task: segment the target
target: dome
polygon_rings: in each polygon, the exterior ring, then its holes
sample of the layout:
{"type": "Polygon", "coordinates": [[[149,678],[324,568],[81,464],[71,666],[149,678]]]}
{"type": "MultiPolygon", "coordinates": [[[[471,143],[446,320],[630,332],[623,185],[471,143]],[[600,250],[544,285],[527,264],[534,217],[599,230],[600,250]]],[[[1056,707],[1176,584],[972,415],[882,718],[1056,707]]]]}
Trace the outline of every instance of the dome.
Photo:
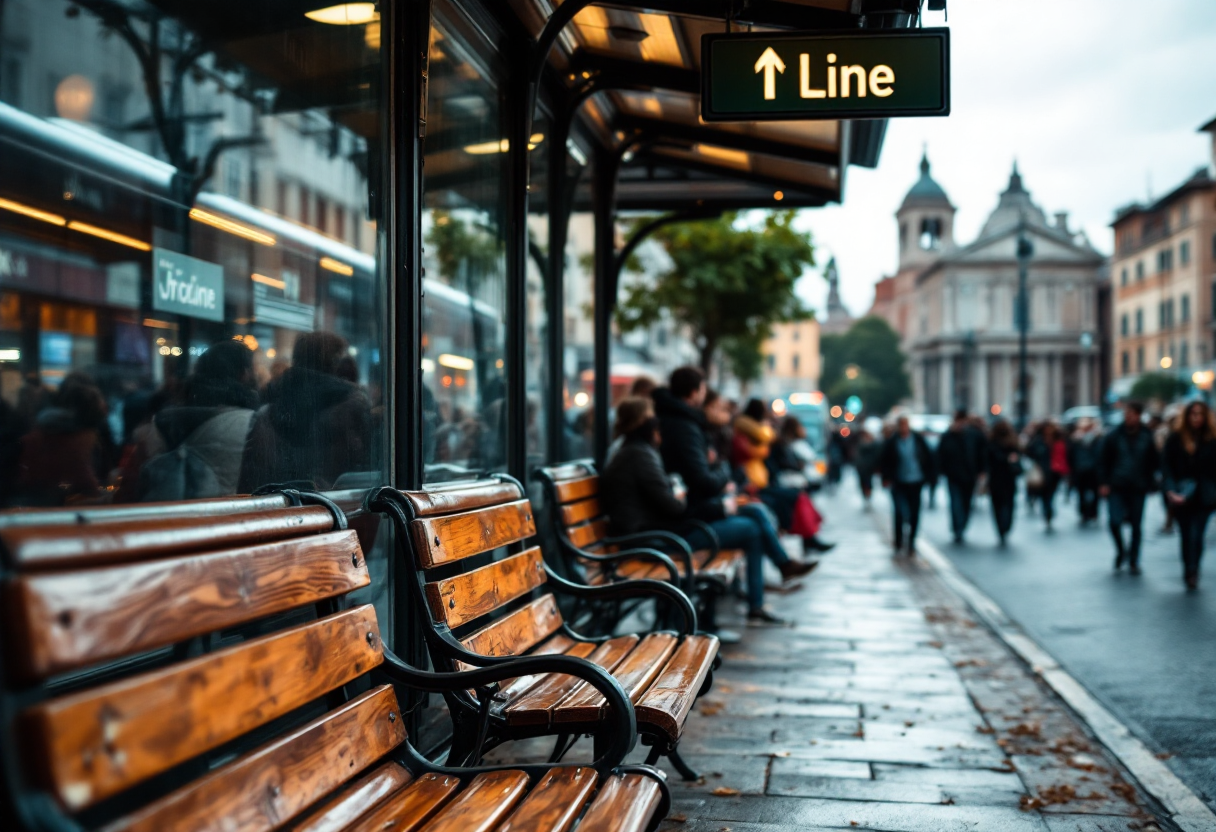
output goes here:
{"type": "Polygon", "coordinates": [[[1030,194],[1025,188],[1015,161],[1007,188],[1000,196],[998,205],[987,220],[980,234],[981,239],[1016,228],[1023,220],[1029,226],[1047,229],[1048,225],[1044,211],[1032,202],[1030,194]]]}
{"type": "Polygon", "coordinates": [[[930,175],[930,166],[926,150],[920,163],[921,176],[907,194],[901,206],[900,211],[913,207],[941,207],[953,209],[949,199],[944,190],[930,175]]]}

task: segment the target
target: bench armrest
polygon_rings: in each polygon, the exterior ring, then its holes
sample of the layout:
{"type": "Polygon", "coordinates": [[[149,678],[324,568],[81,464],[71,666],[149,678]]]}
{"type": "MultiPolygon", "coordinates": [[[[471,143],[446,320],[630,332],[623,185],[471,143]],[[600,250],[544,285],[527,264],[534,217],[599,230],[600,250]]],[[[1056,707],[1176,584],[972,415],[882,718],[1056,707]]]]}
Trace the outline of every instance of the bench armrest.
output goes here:
{"type": "Polygon", "coordinates": [[[598,563],[609,565],[615,564],[626,560],[647,560],[657,562],[667,570],[673,584],[679,584],[680,578],[678,570],[675,564],[669,556],[654,549],[631,549],[602,555],[589,553],[578,549],[578,557],[598,563]]]}
{"type": "Polygon", "coordinates": [[[379,669],[389,680],[408,688],[430,693],[463,691],[473,688],[488,688],[500,682],[520,677],[551,673],[573,676],[584,680],[603,695],[609,707],[609,723],[602,732],[605,739],[603,754],[591,764],[602,775],[620,765],[636,744],[637,736],[636,716],[633,705],[615,678],[606,670],[584,659],[562,655],[547,655],[514,657],[504,662],[472,670],[449,672],[424,671],[408,665],[390,650],[384,648],[384,662],[379,669]]]}
{"type": "Polygon", "coordinates": [[[666,600],[682,614],[684,626],[678,634],[683,635],[691,635],[697,632],[697,618],[695,608],[687,595],[674,585],[653,579],[630,580],[599,586],[586,586],[567,581],[555,573],[545,564],[544,568],[548,576],[548,586],[558,592],[578,598],[593,600],[614,600],[627,598],[654,597],[666,600]]]}
{"type": "Polygon", "coordinates": [[[654,530],[611,537],[604,539],[600,545],[626,545],[635,544],[652,546],[659,542],[671,545],[674,549],[672,558],[678,558],[684,563],[687,580],[686,587],[693,587],[695,578],[695,570],[691,546],[682,538],[675,533],[661,530],[654,530]]]}

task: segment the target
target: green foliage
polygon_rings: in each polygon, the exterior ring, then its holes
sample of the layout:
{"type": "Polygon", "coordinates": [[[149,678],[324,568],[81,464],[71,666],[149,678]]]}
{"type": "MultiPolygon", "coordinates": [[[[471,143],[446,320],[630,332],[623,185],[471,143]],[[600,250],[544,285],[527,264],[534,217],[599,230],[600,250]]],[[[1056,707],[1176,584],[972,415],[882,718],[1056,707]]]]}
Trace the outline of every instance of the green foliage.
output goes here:
{"type": "Polygon", "coordinates": [[[1189,386],[1186,382],[1169,373],[1159,372],[1150,372],[1142,375],[1136,380],[1130,392],[1130,398],[1143,401],[1158,400],[1165,403],[1169,403],[1188,392],[1189,386]]]}
{"type": "Polygon", "coordinates": [[[910,379],[905,367],[906,358],[900,348],[899,336],[882,317],[872,316],[856,321],[846,333],[821,336],[820,346],[823,359],[820,386],[832,403],[842,403],[849,395],[857,395],[862,399],[867,414],[882,415],[912,393],[910,379]],[[857,378],[849,380],[845,370],[851,365],[858,368],[857,378]]]}
{"type": "Polygon", "coordinates": [[[807,319],[808,315],[793,290],[804,269],[814,264],[813,248],[809,235],[793,228],[794,211],[769,213],[758,227],[737,227],[737,215],[729,212],[719,218],[665,226],[653,235],[673,260],[673,267],[651,283],[629,285],[616,309],[616,321],[622,332],[645,327],[668,315],[691,330],[701,354],[700,367],[708,372],[717,350],[733,342],[732,352],[743,361],[739,366],[747,372],[755,356],[746,351],[762,341],[772,323],[807,319]]]}
{"type": "Polygon", "coordinates": [[[764,356],[762,352],[763,341],[770,335],[769,328],[765,327],[760,331],[754,334],[727,337],[722,341],[721,348],[729,372],[744,384],[761,379],[764,363],[764,356]]]}
{"type": "Polygon", "coordinates": [[[486,276],[500,270],[504,265],[502,244],[497,235],[484,227],[464,220],[458,216],[446,211],[434,211],[434,222],[425,240],[428,250],[434,250],[439,267],[439,280],[452,285],[474,286],[486,276]]]}

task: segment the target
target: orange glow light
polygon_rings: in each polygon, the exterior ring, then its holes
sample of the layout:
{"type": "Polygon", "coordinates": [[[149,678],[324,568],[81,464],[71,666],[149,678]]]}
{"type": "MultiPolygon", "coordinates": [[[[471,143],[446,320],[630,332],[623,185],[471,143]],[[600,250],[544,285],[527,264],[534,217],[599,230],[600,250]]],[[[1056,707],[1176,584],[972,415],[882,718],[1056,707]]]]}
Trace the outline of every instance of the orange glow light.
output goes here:
{"type": "Polygon", "coordinates": [[[75,221],[70,221],[67,227],[73,230],[143,251],[150,251],[152,247],[143,241],[88,224],[75,221]]]}
{"type": "Polygon", "coordinates": [[[1000,415],[1002,411],[1001,405],[997,404],[993,404],[990,409],[990,413],[994,416],[1000,415]]]}

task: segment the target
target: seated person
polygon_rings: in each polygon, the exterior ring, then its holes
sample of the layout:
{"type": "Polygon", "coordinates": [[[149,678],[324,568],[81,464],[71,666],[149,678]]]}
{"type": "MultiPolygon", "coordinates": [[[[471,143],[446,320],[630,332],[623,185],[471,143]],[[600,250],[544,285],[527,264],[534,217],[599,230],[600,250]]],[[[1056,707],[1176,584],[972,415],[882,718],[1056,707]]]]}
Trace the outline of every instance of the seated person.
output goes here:
{"type": "MultiPolygon", "coordinates": [[[[682,517],[671,519],[648,518],[646,522],[667,524],[650,526],[677,531],[695,549],[709,548],[711,541],[703,530],[686,522],[694,519],[708,523],[717,535],[723,549],[743,549],[747,563],[748,625],[785,624],[764,607],[763,560],[766,556],[775,563],[785,579],[808,574],[818,563],[792,561],[782,547],[776,531],[759,506],[736,512],[729,468],[723,460],[711,464],[705,418],[701,409],[706,393],[705,377],[696,367],[682,367],[673,372],[670,387],[654,390],[654,411],[658,417],[658,431],[648,437],[645,430],[637,440],[659,449],[667,473],[681,476],[688,491],[682,517]]],[[[602,492],[632,487],[624,472],[601,482],[602,492]]],[[[618,523],[612,509],[614,497],[602,496],[613,523],[618,523]]]]}

